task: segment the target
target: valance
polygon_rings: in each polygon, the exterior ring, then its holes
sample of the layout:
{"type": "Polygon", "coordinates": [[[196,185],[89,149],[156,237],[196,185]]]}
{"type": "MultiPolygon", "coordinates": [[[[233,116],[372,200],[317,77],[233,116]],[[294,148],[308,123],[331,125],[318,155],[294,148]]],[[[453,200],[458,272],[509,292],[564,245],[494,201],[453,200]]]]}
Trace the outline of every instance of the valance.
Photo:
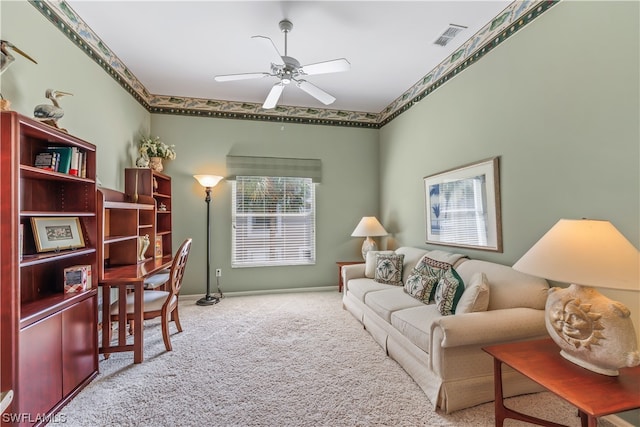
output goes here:
{"type": "Polygon", "coordinates": [[[321,182],[322,174],[321,160],[317,159],[284,158],[272,157],[237,156],[228,155],[226,159],[227,175],[226,180],[234,180],[238,176],[259,176],[282,177],[294,177],[311,178],[313,183],[317,183],[321,182]]]}

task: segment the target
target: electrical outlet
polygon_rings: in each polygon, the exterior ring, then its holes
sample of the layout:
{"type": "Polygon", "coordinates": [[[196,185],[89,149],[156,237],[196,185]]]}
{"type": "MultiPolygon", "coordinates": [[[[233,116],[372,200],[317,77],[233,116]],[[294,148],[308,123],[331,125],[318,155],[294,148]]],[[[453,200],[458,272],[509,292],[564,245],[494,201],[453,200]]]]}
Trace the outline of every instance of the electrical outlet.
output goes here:
{"type": "Polygon", "coordinates": [[[222,270],[219,268],[218,267],[215,271],[216,277],[221,277],[222,275],[222,270]]]}

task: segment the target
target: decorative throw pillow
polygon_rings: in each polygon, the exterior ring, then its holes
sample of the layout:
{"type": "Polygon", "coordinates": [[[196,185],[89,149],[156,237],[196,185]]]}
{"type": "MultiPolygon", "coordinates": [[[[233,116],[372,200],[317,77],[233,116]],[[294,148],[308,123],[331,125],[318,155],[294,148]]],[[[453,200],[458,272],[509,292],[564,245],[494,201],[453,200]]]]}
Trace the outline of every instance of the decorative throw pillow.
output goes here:
{"type": "Polygon", "coordinates": [[[377,265],[376,258],[376,254],[393,254],[395,251],[388,250],[386,251],[371,251],[367,252],[366,256],[365,267],[365,277],[370,278],[375,278],[375,270],[377,265]]]}
{"type": "Polygon", "coordinates": [[[382,254],[378,253],[376,256],[376,266],[374,278],[375,282],[400,286],[402,285],[402,273],[404,257],[404,254],[382,254]]]}
{"type": "Polygon", "coordinates": [[[456,307],[455,314],[459,314],[484,311],[488,310],[490,292],[489,294],[489,285],[485,274],[481,272],[477,272],[472,277],[469,284],[464,291],[456,307]]]}
{"type": "Polygon", "coordinates": [[[437,309],[443,315],[453,315],[456,311],[456,307],[465,289],[463,281],[451,265],[449,269],[443,270],[443,273],[439,281],[434,294],[434,298],[437,309]]]}
{"type": "Polygon", "coordinates": [[[413,297],[423,302],[428,304],[432,297],[434,291],[439,279],[435,276],[427,276],[419,273],[414,266],[404,286],[404,290],[413,297]]]}
{"type": "Polygon", "coordinates": [[[424,255],[412,270],[404,286],[405,291],[410,295],[426,304],[433,302],[436,287],[442,276],[443,272],[451,268],[451,264],[444,262],[435,260],[424,255]]]}

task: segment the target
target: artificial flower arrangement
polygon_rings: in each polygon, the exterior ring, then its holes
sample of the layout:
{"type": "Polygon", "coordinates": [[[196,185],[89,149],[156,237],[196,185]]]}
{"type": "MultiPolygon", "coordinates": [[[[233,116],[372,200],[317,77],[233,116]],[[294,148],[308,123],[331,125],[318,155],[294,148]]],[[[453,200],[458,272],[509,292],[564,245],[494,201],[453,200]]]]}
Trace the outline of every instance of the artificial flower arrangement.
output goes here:
{"type": "Polygon", "coordinates": [[[153,137],[142,137],[140,140],[140,146],[139,150],[140,154],[149,158],[154,157],[159,157],[164,159],[168,159],[172,160],[176,158],[175,145],[169,145],[161,141],[159,136],[153,137]]]}

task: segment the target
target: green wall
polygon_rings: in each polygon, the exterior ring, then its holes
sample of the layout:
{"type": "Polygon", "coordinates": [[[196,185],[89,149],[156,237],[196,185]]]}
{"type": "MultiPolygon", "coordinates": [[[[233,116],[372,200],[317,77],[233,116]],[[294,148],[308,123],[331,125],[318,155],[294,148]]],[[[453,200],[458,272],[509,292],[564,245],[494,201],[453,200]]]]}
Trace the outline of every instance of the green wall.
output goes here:
{"type": "MultiPolygon", "coordinates": [[[[494,156],[500,156],[504,253],[458,250],[474,257],[511,265],[561,218],[609,219],[636,247],[640,246],[640,211],[639,2],[561,2],[496,48],[492,52],[380,130],[381,167],[381,215],[383,223],[393,235],[389,245],[429,246],[425,244],[423,177],[461,165],[494,156]]],[[[623,301],[630,309],[640,337],[640,296],[638,292],[605,291],[611,297],[623,301]]]]}
{"type": "MultiPolygon", "coordinates": [[[[151,129],[168,143],[175,144],[178,153],[177,160],[166,162],[165,170],[172,178],[173,189],[174,225],[173,244],[176,248],[185,237],[193,237],[194,241],[185,280],[185,292],[189,294],[201,293],[205,290],[206,266],[206,209],[204,190],[192,176],[205,173],[226,176],[225,158],[227,154],[278,157],[314,158],[322,161],[323,181],[316,186],[316,266],[231,268],[231,182],[223,181],[214,188],[212,194],[212,270],[219,267],[223,270],[221,285],[224,292],[262,291],[270,290],[332,286],[337,286],[337,272],[336,261],[358,259],[362,240],[349,237],[362,216],[376,215],[379,206],[377,172],[375,166],[378,162],[378,130],[304,125],[186,117],[152,114],[151,129]]],[[[211,279],[215,290],[215,277],[211,279]]]]}
{"type": "Polygon", "coordinates": [[[25,1],[1,1],[0,6],[0,37],[13,43],[37,61],[37,65],[16,54],[16,61],[1,75],[0,90],[4,98],[11,100],[11,109],[32,118],[34,107],[39,104],[51,104],[44,96],[47,88],[73,93],[60,99],[60,104],[66,114],[59,122],[60,127],[67,129],[69,133],[93,143],[98,147],[97,174],[103,186],[118,189],[124,186],[123,168],[130,167],[139,132],[149,129],[150,114],[126,91],[99,66],[77,47],[33,6],[25,1]]]}

